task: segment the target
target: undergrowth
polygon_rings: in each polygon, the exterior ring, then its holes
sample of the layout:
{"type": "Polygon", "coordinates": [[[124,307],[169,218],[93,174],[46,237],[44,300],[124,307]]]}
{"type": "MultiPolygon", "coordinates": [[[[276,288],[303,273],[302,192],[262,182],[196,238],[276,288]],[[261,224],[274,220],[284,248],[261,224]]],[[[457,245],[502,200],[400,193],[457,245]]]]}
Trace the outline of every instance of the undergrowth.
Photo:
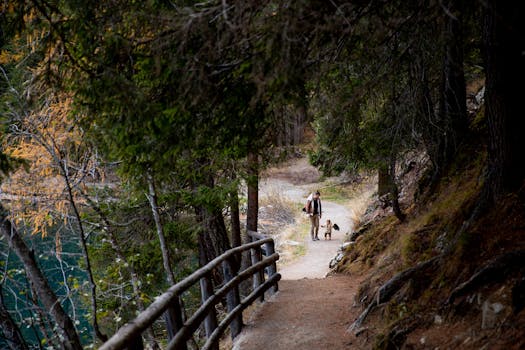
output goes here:
{"type": "MultiPolygon", "coordinates": [[[[354,274],[368,274],[356,297],[356,302],[364,307],[369,304],[379,287],[399,272],[435,257],[440,257],[439,269],[419,274],[403,285],[389,301],[379,307],[378,315],[372,316],[367,333],[375,336],[375,348],[380,349],[398,348],[406,342],[418,342],[409,336],[417,328],[420,333],[435,326],[433,319],[446,318],[459,322],[462,328],[473,322],[477,325],[478,344],[483,344],[485,331],[480,329],[480,306],[476,304],[461,303],[457,306],[445,306],[451,292],[494,256],[518,249],[525,249],[525,193],[511,195],[475,222],[467,229],[462,229],[478,204],[478,199],[483,185],[481,181],[485,162],[484,153],[470,148],[463,151],[431,193],[423,194],[415,205],[404,207],[408,218],[401,223],[392,215],[381,217],[373,222],[356,241],[346,249],[344,258],[338,268],[339,272],[354,274]]],[[[498,289],[488,289],[478,292],[478,298],[485,300],[498,291],[512,288],[513,283],[520,282],[514,277],[510,278],[498,289]]],[[[517,320],[525,318],[518,315],[517,320]]],[[[450,341],[446,335],[440,335],[450,341]]],[[[506,318],[511,319],[510,313],[506,318]]]]}

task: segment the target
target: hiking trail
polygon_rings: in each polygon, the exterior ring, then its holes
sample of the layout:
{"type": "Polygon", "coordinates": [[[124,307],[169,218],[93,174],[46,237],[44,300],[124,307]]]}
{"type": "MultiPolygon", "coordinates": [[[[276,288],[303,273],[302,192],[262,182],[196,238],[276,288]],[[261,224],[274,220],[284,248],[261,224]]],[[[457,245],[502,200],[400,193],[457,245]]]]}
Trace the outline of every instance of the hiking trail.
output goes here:
{"type": "MultiPolygon", "coordinates": [[[[324,228],[320,227],[319,234],[320,241],[312,241],[309,232],[304,235],[306,254],[278,269],[283,278],[279,284],[279,292],[257,308],[251,317],[245,320],[246,326],[234,342],[233,349],[240,350],[270,349],[274,350],[311,349],[346,349],[352,344],[352,335],[345,331],[360,311],[352,306],[361,278],[339,275],[325,277],[329,271],[329,263],[336,254],[343,241],[345,233],[351,232],[353,226],[351,209],[339,204],[324,200],[322,186],[316,169],[309,165],[305,159],[299,159],[262,180],[260,186],[261,196],[277,193],[286,197],[295,203],[304,204],[308,195],[313,188],[319,188],[323,207],[322,224],[329,218],[340,227],[340,231],[332,230],[332,240],[324,240],[324,228]]],[[[300,220],[308,220],[305,214],[300,220]]]]}

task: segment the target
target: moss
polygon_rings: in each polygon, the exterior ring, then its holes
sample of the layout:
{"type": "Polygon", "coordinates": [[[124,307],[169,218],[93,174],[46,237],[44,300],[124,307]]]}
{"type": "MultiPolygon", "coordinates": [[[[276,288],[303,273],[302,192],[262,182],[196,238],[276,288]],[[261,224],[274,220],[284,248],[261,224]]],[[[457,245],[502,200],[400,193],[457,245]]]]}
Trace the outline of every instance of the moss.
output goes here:
{"type": "Polygon", "coordinates": [[[401,248],[401,255],[403,262],[404,266],[410,264],[413,260],[415,252],[417,252],[418,248],[418,245],[415,238],[417,238],[414,234],[410,233],[401,236],[400,240],[401,248]]]}

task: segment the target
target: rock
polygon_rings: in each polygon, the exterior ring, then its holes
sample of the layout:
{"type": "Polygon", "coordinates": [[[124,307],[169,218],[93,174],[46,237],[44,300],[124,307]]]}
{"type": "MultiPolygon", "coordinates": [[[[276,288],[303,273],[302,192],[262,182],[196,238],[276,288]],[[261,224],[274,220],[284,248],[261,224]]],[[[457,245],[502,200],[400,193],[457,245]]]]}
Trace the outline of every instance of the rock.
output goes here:
{"type": "Polygon", "coordinates": [[[492,303],[487,300],[482,305],[482,322],[481,329],[490,329],[496,327],[501,317],[501,314],[505,307],[501,303],[495,302],[497,303],[492,303]]]}
{"type": "Polygon", "coordinates": [[[434,323],[438,325],[444,324],[443,323],[443,318],[439,315],[435,315],[434,318],[434,323]]]}
{"type": "Polygon", "coordinates": [[[492,303],[492,308],[495,314],[499,314],[505,307],[500,303],[494,303],[493,305],[492,303]]]}
{"type": "Polygon", "coordinates": [[[371,221],[368,222],[360,227],[357,231],[352,232],[350,235],[350,241],[356,241],[358,237],[362,236],[371,226],[371,221]]]}
{"type": "Polygon", "coordinates": [[[329,264],[329,268],[332,269],[337,265],[337,261],[336,263],[335,258],[331,260],[329,264]]]}
{"type": "Polygon", "coordinates": [[[337,264],[338,263],[343,259],[344,255],[344,254],[340,252],[330,261],[329,266],[330,269],[334,268],[337,264]]]}
{"type": "Polygon", "coordinates": [[[342,250],[344,250],[349,246],[353,244],[353,242],[346,242],[342,244],[341,249],[342,250]]]}
{"type": "Polygon", "coordinates": [[[475,97],[476,102],[479,106],[480,105],[483,103],[485,94],[485,86],[483,86],[478,92],[475,97]]]}

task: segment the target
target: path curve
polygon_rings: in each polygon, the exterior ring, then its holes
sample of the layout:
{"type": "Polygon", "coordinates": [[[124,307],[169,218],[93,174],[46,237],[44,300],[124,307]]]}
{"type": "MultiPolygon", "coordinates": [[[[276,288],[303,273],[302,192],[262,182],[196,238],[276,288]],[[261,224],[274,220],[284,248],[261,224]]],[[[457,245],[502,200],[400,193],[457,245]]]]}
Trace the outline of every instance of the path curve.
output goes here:
{"type": "MultiPolygon", "coordinates": [[[[341,205],[323,200],[323,218],[320,220],[323,225],[328,217],[333,223],[337,223],[340,228],[340,231],[332,230],[332,240],[324,240],[324,228],[320,227],[319,235],[320,241],[311,241],[309,233],[305,241],[306,247],[306,254],[290,264],[282,267],[280,271],[283,280],[295,280],[305,278],[324,278],[329,271],[329,263],[336,254],[343,241],[346,232],[351,232],[352,224],[350,217],[350,210],[341,205]]],[[[302,220],[310,220],[306,216],[302,220]]]]}
{"type": "MultiPolygon", "coordinates": [[[[290,264],[281,267],[280,272],[283,280],[295,280],[305,278],[324,278],[329,271],[329,263],[336,254],[343,241],[346,232],[352,232],[353,228],[352,215],[351,209],[339,204],[323,200],[321,190],[321,197],[323,208],[323,215],[320,221],[321,224],[325,224],[327,218],[340,227],[340,231],[332,230],[332,240],[324,240],[324,228],[320,227],[319,234],[320,241],[312,241],[308,232],[304,241],[306,248],[306,254],[290,264]]],[[[261,196],[270,195],[274,193],[279,193],[286,197],[295,203],[304,204],[309,193],[309,189],[312,188],[312,184],[304,185],[295,185],[283,179],[268,178],[261,181],[260,191],[261,196]]],[[[306,215],[302,215],[300,220],[308,221],[309,219],[306,215]]]]}
{"type": "MultiPolygon", "coordinates": [[[[333,231],[332,240],[311,241],[308,233],[305,243],[307,249],[305,255],[279,270],[282,276],[278,293],[262,304],[246,323],[242,333],[237,337],[233,345],[233,350],[249,350],[270,349],[274,350],[317,349],[343,350],[354,346],[352,335],[346,331],[348,327],[360,311],[352,306],[361,279],[348,276],[340,275],[325,277],[329,269],[329,262],[334,257],[342,242],[345,233],[352,230],[351,209],[339,204],[323,200],[323,221],[329,218],[340,226],[340,231],[333,231]]],[[[276,177],[261,181],[261,195],[276,193],[283,194],[295,203],[304,203],[312,185],[295,185],[288,181],[276,177]]],[[[323,228],[320,228],[319,237],[323,239],[324,233],[323,228]]],[[[305,215],[301,220],[309,220],[305,215]]]]}

